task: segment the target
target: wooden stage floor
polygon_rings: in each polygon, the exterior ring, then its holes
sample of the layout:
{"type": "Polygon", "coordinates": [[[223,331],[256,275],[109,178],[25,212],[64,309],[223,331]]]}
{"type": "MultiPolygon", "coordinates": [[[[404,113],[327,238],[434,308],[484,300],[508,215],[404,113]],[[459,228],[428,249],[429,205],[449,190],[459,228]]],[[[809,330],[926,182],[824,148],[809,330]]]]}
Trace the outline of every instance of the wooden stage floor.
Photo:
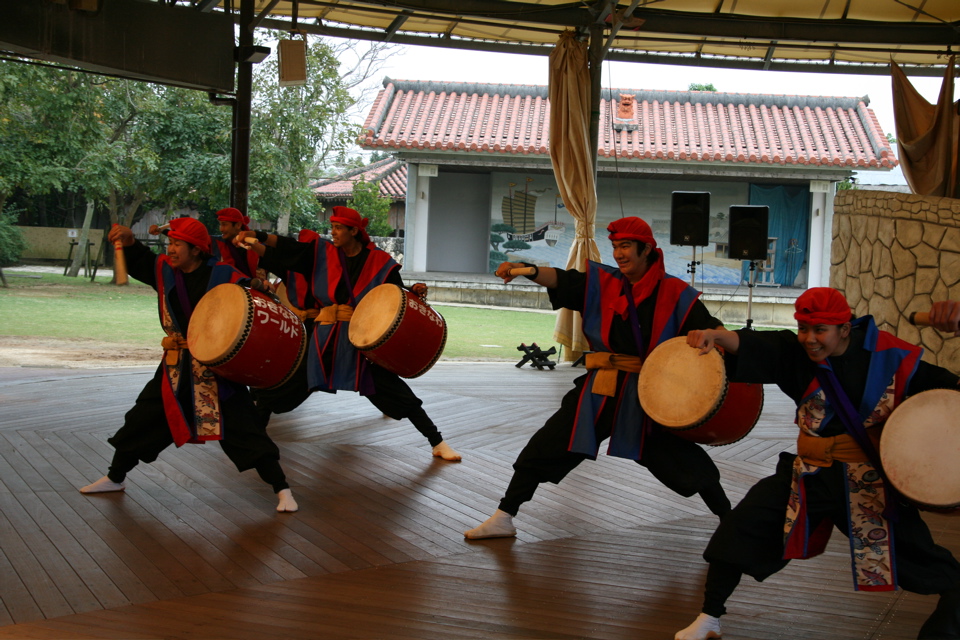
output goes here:
{"type": "MultiPolygon", "coordinates": [[[[461,533],[491,515],[509,479],[516,453],[556,406],[579,370],[564,364],[553,370],[518,369],[511,363],[442,363],[411,384],[450,443],[465,456],[461,464],[433,460],[426,442],[408,422],[387,420],[357,394],[315,395],[294,413],[276,417],[270,427],[301,509],[297,514],[276,514],[274,496],[252,471],[239,475],[217,445],[171,447],[153,465],[141,465],[130,474],[126,493],[84,497],[76,488],[103,476],[113,449],[106,443],[152,372],[145,369],[73,370],[0,367],[0,638],[596,638],[669,639],[699,612],[706,565],[700,555],[716,523],[698,498],[684,499],[668,491],[635,463],[607,457],[583,464],[559,486],[545,485],[519,513],[517,539],[466,542],[461,533]]],[[[746,578],[728,604],[725,639],[913,639],[936,599],[908,593],[869,594],[852,591],[846,539],[835,532],[826,555],[794,564],[762,585],[746,578]]],[[[792,404],[769,387],[763,417],[750,436],[730,446],[710,448],[732,500],[737,501],[755,480],[772,472],[778,452],[793,448],[792,404]]],[[[928,516],[937,541],[960,553],[960,518],[928,516]]]]}

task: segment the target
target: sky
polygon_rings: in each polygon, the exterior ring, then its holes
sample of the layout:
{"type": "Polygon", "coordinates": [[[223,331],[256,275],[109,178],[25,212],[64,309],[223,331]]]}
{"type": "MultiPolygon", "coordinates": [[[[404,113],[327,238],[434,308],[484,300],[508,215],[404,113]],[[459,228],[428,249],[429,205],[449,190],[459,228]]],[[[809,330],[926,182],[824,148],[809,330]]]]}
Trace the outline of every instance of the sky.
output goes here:
{"type": "MultiPolygon", "coordinates": [[[[622,62],[605,62],[602,77],[603,88],[654,90],[687,90],[691,83],[713,84],[719,92],[851,97],[869,97],[868,107],[874,111],[884,132],[895,135],[894,120],[890,76],[848,75],[738,70],[622,62]]],[[[404,80],[548,85],[548,58],[544,56],[465,51],[432,47],[402,45],[382,70],[381,77],[404,80]]],[[[905,184],[901,173],[897,170],[893,172],[858,172],[858,181],[864,184],[905,184]]],[[[943,78],[911,77],[910,81],[928,101],[936,103],[943,78]]]]}

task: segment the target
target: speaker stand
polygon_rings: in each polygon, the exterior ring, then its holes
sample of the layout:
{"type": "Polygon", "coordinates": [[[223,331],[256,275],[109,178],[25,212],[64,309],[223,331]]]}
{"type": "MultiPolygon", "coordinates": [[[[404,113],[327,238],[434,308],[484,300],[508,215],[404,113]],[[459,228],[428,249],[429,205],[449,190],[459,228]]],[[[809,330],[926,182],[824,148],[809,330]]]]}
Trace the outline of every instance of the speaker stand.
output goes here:
{"type": "Polygon", "coordinates": [[[747,315],[745,328],[748,330],[752,330],[753,320],[751,316],[752,312],[752,305],[753,289],[755,285],[755,276],[757,268],[757,261],[750,260],[749,265],[748,294],[747,315]]]}
{"type": "Polygon", "coordinates": [[[692,259],[688,266],[687,272],[691,274],[690,283],[692,287],[695,287],[695,282],[696,266],[702,263],[696,260],[696,245],[692,245],[692,259]]]}

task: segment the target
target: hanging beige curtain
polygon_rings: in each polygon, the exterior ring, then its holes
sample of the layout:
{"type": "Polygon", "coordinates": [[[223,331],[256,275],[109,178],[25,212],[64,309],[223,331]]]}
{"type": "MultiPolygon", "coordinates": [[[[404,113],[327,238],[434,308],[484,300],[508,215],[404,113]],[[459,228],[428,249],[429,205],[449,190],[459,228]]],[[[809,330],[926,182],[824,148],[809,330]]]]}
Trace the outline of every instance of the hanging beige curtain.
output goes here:
{"type": "Polygon", "coordinates": [[[958,134],[960,130],[960,118],[953,100],[954,76],[954,58],[950,57],[937,104],[933,106],[919,94],[897,64],[891,60],[894,113],[900,165],[913,194],[931,196],[960,197],[958,190],[958,134]]]}
{"type": "MultiPolygon", "coordinates": [[[[600,257],[594,237],[597,203],[593,159],[596,152],[590,142],[590,78],[586,43],[576,41],[573,32],[563,32],[549,59],[549,89],[550,111],[549,141],[551,158],[557,184],[565,207],[575,220],[575,238],[568,257],[566,268],[586,271],[586,260],[599,261],[600,257]]],[[[566,360],[576,360],[588,347],[582,332],[581,314],[562,308],[558,313],[555,328],[555,340],[567,347],[566,360]]]]}

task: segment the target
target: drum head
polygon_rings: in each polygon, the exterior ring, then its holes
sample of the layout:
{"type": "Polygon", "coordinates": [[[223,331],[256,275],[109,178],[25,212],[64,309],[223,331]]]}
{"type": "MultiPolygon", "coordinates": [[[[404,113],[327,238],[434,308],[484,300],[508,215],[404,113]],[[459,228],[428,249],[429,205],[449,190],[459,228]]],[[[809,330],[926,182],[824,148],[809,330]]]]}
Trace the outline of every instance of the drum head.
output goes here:
{"type": "Polygon", "coordinates": [[[692,427],[710,417],[720,405],[726,390],[726,378],[722,356],[715,350],[701,357],[698,350],[687,345],[685,337],[678,337],[666,341],[657,346],[644,362],[639,376],[638,387],[639,401],[646,414],[663,426],[674,428],[692,427]]]}
{"type": "Polygon", "coordinates": [[[363,350],[373,348],[388,334],[395,324],[399,311],[403,308],[404,300],[403,291],[396,285],[387,283],[377,286],[365,295],[354,310],[349,326],[348,336],[349,340],[357,349],[363,350]]]}
{"type": "Polygon", "coordinates": [[[922,392],[907,399],[894,410],[884,425],[880,446],[880,454],[885,473],[896,489],[907,498],[922,505],[944,508],[950,508],[960,505],[960,437],[960,392],[947,389],[936,389],[922,392]]]}
{"type": "Polygon", "coordinates": [[[191,355],[199,361],[205,364],[219,361],[232,351],[243,335],[248,319],[249,295],[244,288],[236,284],[227,283],[216,286],[205,294],[197,305],[190,319],[187,338],[191,355]]]}

